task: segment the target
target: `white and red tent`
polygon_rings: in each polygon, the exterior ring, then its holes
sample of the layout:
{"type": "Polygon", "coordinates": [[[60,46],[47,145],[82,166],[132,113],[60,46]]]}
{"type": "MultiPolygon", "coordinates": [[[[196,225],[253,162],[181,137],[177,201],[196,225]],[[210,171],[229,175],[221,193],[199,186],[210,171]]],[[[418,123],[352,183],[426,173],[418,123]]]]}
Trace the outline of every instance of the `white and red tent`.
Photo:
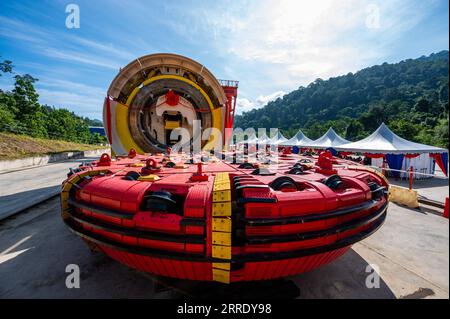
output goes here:
{"type": "MultiPolygon", "coordinates": [[[[377,130],[367,137],[359,141],[338,145],[335,149],[341,152],[362,153],[367,157],[372,158],[372,165],[379,166],[386,161],[391,169],[400,170],[410,169],[411,165],[416,172],[427,174],[434,174],[434,163],[436,162],[445,174],[447,174],[448,150],[433,146],[412,142],[400,137],[393,132],[383,123],[382,123],[377,130]]],[[[393,174],[399,176],[401,174],[393,174]]]]}

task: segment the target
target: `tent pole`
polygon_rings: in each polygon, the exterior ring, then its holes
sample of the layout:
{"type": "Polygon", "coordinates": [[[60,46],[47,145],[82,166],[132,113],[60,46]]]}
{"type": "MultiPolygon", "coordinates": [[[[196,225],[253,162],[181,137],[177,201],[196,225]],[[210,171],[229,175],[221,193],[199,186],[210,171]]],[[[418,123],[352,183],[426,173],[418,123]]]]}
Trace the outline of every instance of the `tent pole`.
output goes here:
{"type": "Polygon", "coordinates": [[[413,186],[413,166],[410,166],[409,179],[409,189],[412,190],[413,186]]]}

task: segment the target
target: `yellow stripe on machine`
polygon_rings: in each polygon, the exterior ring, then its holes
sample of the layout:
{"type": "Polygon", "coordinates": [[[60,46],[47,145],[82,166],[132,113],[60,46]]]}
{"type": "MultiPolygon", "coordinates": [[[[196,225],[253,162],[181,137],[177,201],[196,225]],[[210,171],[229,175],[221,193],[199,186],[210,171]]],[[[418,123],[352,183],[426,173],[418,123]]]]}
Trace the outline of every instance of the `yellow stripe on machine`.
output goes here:
{"type": "Polygon", "coordinates": [[[223,262],[212,263],[212,273],[214,281],[230,284],[230,275],[232,252],[232,231],[231,208],[231,185],[228,173],[218,173],[215,177],[213,186],[212,209],[212,257],[214,258],[223,259],[223,262]]]}
{"type": "Polygon", "coordinates": [[[64,184],[62,188],[60,196],[61,208],[61,214],[63,219],[66,219],[68,216],[68,210],[69,208],[68,201],[72,187],[77,184],[80,180],[87,176],[95,176],[100,174],[101,173],[105,173],[105,174],[109,172],[108,170],[92,170],[90,171],[86,171],[79,174],[77,174],[68,179],[64,184]]]}
{"type": "Polygon", "coordinates": [[[225,232],[231,232],[231,218],[229,217],[215,216],[213,219],[212,231],[225,232]]]}
{"type": "Polygon", "coordinates": [[[218,269],[225,270],[229,271],[230,269],[230,263],[213,263],[213,268],[218,269]]]}
{"type": "Polygon", "coordinates": [[[227,202],[231,201],[231,191],[229,190],[220,190],[218,191],[213,191],[213,202],[227,202]]]}
{"type": "Polygon", "coordinates": [[[231,216],[231,202],[219,202],[217,203],[213,203],[212,206],[213,217],[215,216],[219,216],[226,217],[231,216]]]}
{"type": "Polygon", "coordinates": [[[224,270],[216,268],[213,268],[212,270],[213,276],[213,280],[215,281],[229,284],[230,282],[230,274],[229,270],[224,270]]]}

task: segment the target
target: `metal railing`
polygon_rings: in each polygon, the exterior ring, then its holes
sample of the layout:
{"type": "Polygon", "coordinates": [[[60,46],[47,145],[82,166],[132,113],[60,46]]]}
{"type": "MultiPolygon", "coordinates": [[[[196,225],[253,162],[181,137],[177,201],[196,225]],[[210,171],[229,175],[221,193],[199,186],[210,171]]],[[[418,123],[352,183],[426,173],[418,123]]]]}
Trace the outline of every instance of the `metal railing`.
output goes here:
{"type": "Polygon", "coordinates": [[[447,176],[441,176],[434,174],[420,172],[416,170],[411,166],[409,170],[403,170],[393,169],[386,167],[382,167],[365,165],[374,169],[375,169],[380,172],[384,175],[386,176],[386,171],[392,172],[396,172],[406,174],[407,177],[398,177],[401,179],[408,179],[409,181],[409,189],[413,189],[413,182],[415,178],[413,177],[417,176],[420,176],[433,178],[444,179],[448,180],[450,178],[447,176]]]}
{"type": "Polygon", "coordinates": [[[218,80],[221,85],[221,86],[230,87],[236,87],[237,89],[239,82],[240,81],[230,80],[226,80],[220,79],[218,80]]]}

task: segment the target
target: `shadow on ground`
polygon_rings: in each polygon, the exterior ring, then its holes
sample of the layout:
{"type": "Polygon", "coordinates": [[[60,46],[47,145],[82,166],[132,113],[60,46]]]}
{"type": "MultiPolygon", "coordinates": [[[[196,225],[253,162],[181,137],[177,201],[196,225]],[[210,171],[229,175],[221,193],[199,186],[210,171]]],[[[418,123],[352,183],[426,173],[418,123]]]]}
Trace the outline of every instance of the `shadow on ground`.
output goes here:
{"type": "Polygon", "coordinates": [[[291,299],[295,298],[314,299],[370,298],[389,299],[397,298],[385,282],[380,277],[379,288],[366,288],[366,278],[373,270],[366,272],[368,264],[362,257],[353,250],[349,250],[346,254],[333,262],[316,270],[298,275],[294,277],[258,282],[244,282],[227,285],[216,283],[201,283],[168,279],[160,279],[164,284],[173,288],[185,298],[202,299],[216,298],[221,299],[249,299],[253,298],[264,299],[291,299]]]}

